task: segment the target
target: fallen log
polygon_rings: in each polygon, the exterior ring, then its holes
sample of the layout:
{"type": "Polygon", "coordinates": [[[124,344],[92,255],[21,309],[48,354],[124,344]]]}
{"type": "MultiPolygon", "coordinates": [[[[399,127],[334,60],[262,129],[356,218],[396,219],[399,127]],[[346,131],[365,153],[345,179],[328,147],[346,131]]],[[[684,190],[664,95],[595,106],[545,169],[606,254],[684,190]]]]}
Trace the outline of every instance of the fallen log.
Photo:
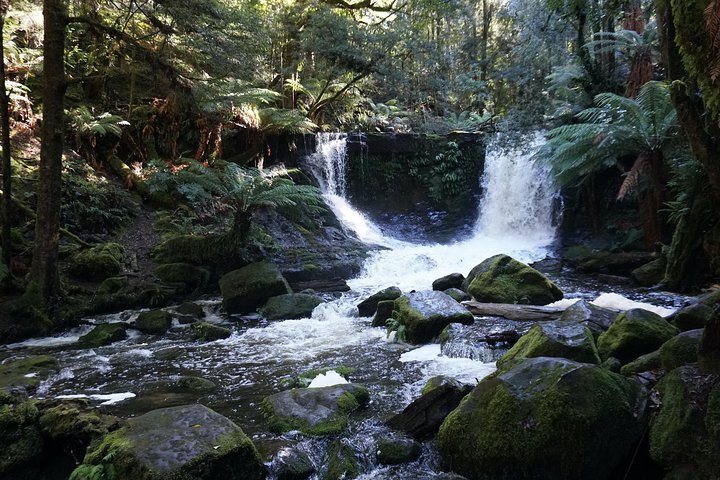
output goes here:
{"type": "Polygon", "coordinates": [[[475,301],[465,301],[461,303],[474,315],[483,316],[497,316],[513,320],[554,320],[558,318],[567,307],[554,307],[531,305],[511,304],[489,303],[483,303],[475,301]]]}

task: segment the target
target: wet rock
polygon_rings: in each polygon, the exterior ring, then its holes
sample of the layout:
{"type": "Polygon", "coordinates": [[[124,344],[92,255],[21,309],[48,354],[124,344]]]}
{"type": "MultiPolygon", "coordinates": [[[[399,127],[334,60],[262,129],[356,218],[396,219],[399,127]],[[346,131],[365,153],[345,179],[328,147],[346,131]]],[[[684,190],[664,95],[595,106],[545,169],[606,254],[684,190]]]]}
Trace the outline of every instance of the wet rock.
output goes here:
{"type": "Polygon", "coordinates": [[[462,290],[458,288],[450,288],[445,290],[444,289],[444,293],[448,295],[458,302],[468,301],[473,298],[468,294],[462,290]]]}
{"type": "Polygon", "coordinates": [[[317,292],[343,292],[350,291],[350,288],[344,279],[337,277],[336,278],[301,281],[290,281],[290,284],[293,290],[300,291],[310,289],[317,292]]]}
{"type": "Polygon", "coordinates": [[[662,256],[643,265],[633,270],[630,275],[632,279],[636,284],[649,287],[659,284],[663,280],[667,264],[666,258],[662,256]]]}
{"type": "Polygon", "coordinates": [[[405,338],[412,344],[426,343],[437,337],[446,326],[452,323],[472,324],[474,320],[473,315],[457,302],[445,293],[437,291],[420,291],[406,294],[395,300],[394,305],[393,318],[404,327],[405,338]]]}
{"type": "Polygon", "coordinates": [[[442,377],[434,382],[438,384],[425,389],[420,397],[412,402],[400,413],[390,418],[387,422],[387,426],[421,440],[427,438],[435,434],[449,413],[459,406],[461,399],[472,390],[471,386],[463,385],[453,380],[442,377]]]}
{"type": "Polygon", "coordinates": [[[194,376],[186,376],[179,378],[175,385],[178,390],[196,393],[208,393],[217,389],[217,385],[213,382],[205,378],[194,376]]]}
{"type": "Polygon", "coordinates": [[[156,267],[155,272],[158,278],[165,282],[176,284],[181,284],[185,286],[185,290],[192,290],[206,286],[209,282],[211,275],[207,269],[186,263],[170,263],[160,265],[156,267]]]}
{"type": "MultiPolygon", "coordinates": [[[[49,400],[40,405],[39,425],[44,436],[54,440],[74,441],[86,446],[94,439],[107,434],[110,429],[117,425],[119,419],[113,416],[102,414],[85,399],[75,400],[49,400]]],[[[84,450],[76,452],[84,454],[84,450]]]]}
{"type": "Polygon", "coordinates": [[[40,355],[21,358],[12,357],[3,361],[0,365],[0,391],[6,389],[13,387],[23,387],[33,391],[40,383],[52,374],[58,371],[58,362],[54,357],[47,355],[40,355]]]}
{"type": "Polygon", "coordinates": [[[295,376],[284,377],[280,380],[279,385],[280,389],[304,388],[308,387],[311,383],[318,375],[325,374],[330,371],[333,371],[345,379],[349,381],[351,375],[355,370],[354,368],[341,365],[338,366],[313,369],[308,371],[303,372],[295,376]]]}
{"type": "Polygon", "coordinates": [[[223,306],[228,313],[251,313],[261,306],[271,297],[291,292],[289,286],[275,264],[267,261],[254,263],[225,274],[219,281],[221,291],[223,298],[223,306]]]}
{"type": "Polygon", "coordinates": [[[659,350],[659,356],[662,367],[667,371],[672,370],[686,364],[698,361],[698,355],[704,329],[696,329],[683,332],[672,338],[663,344],[659,350]]]}
{"type": "Polygon", "coordinates": [[[229,338],[232,333],[231,329],[208,322],[200,322],[192,324],[192,328],[195,339],[205,341],[212,341],[229,338]]]}
{"type": "Polygon", "coordinates": [[[327,469],[321,478],[324,480],[347,480],[355,478],[359,476],[361,472],[358,460],[352,447],[341,440],[335,440],[329,447],[326,461],[327,469]]]}
{"type": "Polygon", "coordinates": [[[506,255],[497,255],[487,259],[473,269],[463,283],[464,290],[473,296],[478,302],[517,304],[544,305],[554,302],[563,298],[563,294],[558,287],[540,272],[506,255]]]}
{"type": "Polygon", "coordinates": [[[585,246],[573,246],[566,249],[563,253],[564,260],[572,266],[580,271],[616,275],[626,275],[645,264],[655,259],[654,253],[644,251],[612,253],[608,251],[591,249],[585,246]]]}
{"type": "Polygon", "coordinates": [[[432,283],[432,289],[439,291],[444,291],[452,288],[461,289],[465,278],[461,273],[453,273],[437,279],[432,283]]]}
{"type": "Polygon", "coordinates": [[[408,463],[417,460],[422,452],[421,444],[412,438],[398,435],[384,435],[379,437],[376,442],[377,459],[380,464],[389,465],[394,465],[408,463]]]}
{"type": "Polygon", "coordinates": [[[176,313],[180,315],[193,317],[197,319],[203,318],[205,317],[205,313],[202,306],[198,304],[191,302],[185,302],[179,306],[175,309],[176,313]]]}
{"type": "Polygon", "coordinates": [[[134,327],[143,333],[154,335],[162,335],[168,331],[172,324],[172,314],[163,310],[153,310],[155,311],[141,312],[135,321],[134,327]]]}
{"type": "Polygon", "coordinates": [[[631,309],[619,315],[609,329],[598,337],[597,345],[601,358],[616,357],[624,364],[629,362],[644,354],[649,353],[657,349],[664,343],[678,333],[677,329],[657,314],[641,309],[631,309]]]}
{"type": "Polygon", "coordinates": [[[537,324],[514,345],[504,356],[497,360],[497,369],[508,369],[527,358],[536,357],[553,357],[564,358],[584,363],[601,364],[593,336],[589,329],[581,324],[558,322],[542,322],[537,324]]]}
{"type": "Polygon", "coordinates": [[[97,325],[88,333],[80,337],[78,341],[78,345],[84,348],[94,348],[107,345],[127,338],[127,332],[128,324],[121,322],[116,322],[112,323],[102,324],[97,325]]]}
{"type": "Polygon", "coordinates": [[[460,474],[473,479],[506,479],[605,480],[632,453],[644,430],[645,397],[639,385],[598,366],[557,358],[539,357],[527,359],[506,372],[483,379],[441,426],[437,439],[438,450],[444,463],[460,474]]]}
{"type": "Polygon", "coordinates": [[[268,320],[281,320],[292,319],[309,318],[315,308],[323,302],[323,299],[316,295],[301,293],[291,293],[271,297],[260,311],[260,314],[268,320]]]}
{"type": "Polygon", "coordinates": [[[694,330],[692,329],[704,328],[713,311],[712,307],[700,302],[698,302],[682,308],[675,313],[672,321],[681,331],[694,330]]]}
{"type": "Polygon", "coordinates": [[[109,434],[85,455],[84,463],[73,473],[83,479],[95,466],[112,466],[117,478],[132,478],[137,480],[174,479],[218,479],[253,480],[266,478],[265,468],[253,443],[232,421],[202,405],[195,404],[154,410],[143,415],[127,420],[127,426],[109,434]]]}
{"type": "Polygon", "coordinates": [[[668,470],[665,478],[690,479],[710,479],[717,478],[720,461],[720,376],[716,373],[704,371],[696,364],[681,366],[667,374],[656,387],[661,396],[661,406],[650,427],[649,437],[651,458],[668,470]]]}
{"type": "Polygon", "coordinates": [[[383,300],[378,302],[376,311],[373,317],[372,324],[373,327],[385,327],[388,319],[392,319],[392,313],[394,309],[394,300],[383,300]]]}
{"type": "Polygon", "coordinates": [[[34,402],[12,396],[4,392],[0,392],[0,478],[7,479],[28,480],[36,478],[35,471],[38,467],[43,454],[43,439],[37,421],[39,413],[34,402]]]}
{"type": "Polygon", "coordinates": [[[69,269],[70,274],[75,277],[80,279],[94,281],[101,281],[107,278],[117,275],[122,269],[122,265],[124,254],[124,248],[115,242],[97,245],[75,255],[72,260],[69,269]]]}
{"type": "Polygon", "coordinates": [[[351,412],[368,404],[369,400],[369,394],[366,388],[352,383],[318,388],[300,388],[285,391],[266,397],[263,402],[263,410],[271,430],[276,433],[282,433],[293,430],[298,430],[307,435],[320,436],[336,434],[342,432],[347,425],[348,417],[351,412]]]}
{"type": "Polygon", "coordinates": [[[160,360],[164,360],[168,361],[177,359],[183,354],[183,350],[178,347],[170,347],[160,350],[156,351],[154,354],[155,357],[160,360]]]}
{"type": "Polygon", "coordinates": [[[271,470],[275,472],[277,480],[304,480],[308,478],[315,472],[315,468],[307,454],[295,448],[282,448],[272,460],[271,470]]]}
{"type": "Polygon", "coordinates": [[[450,324],[443,330],[440,336],[441,348],[441,353],[446,356],[454,358],[467,358],[487,363],[494,362],[504,355],[534,324],[529,322],[519,322],[500,319],[483,319],[470,325],[450,324]]]}
{"type": "Polygon", "coordinates": [[[400,297],[402,293],[398,287],[392,286],[379,291],[358,304],[358,308],[359,316],[364,317],[370,316],[374,314],[380,301],[389,300],[394,300],[400,297]]]}
{"type": "Polygon", "coordinates": [[[580,300],[567,308],[560,316],[560,321],[571,323],[581,324],[589,328],[594,335],[597,336],[604,332],[610,327],[617,317],[617,312],[604,308],[596,306],[584,300],[580,300]]]}

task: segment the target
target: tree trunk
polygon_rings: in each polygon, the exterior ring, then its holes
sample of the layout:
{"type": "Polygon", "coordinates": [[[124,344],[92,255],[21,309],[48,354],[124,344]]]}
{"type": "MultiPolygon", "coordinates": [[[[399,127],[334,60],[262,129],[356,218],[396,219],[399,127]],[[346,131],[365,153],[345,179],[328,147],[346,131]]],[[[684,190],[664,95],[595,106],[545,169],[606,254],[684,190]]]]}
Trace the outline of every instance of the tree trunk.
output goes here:
{"type": "MultiPolygon", "coordinates": [[[[9,268],[11,263],[12,255],[11,230],[11,217],[10,210],[12,203],[12,195],[11,180],[12,176],[9,116],[9,101],[5,85],[6,77],[4,55],[0,64],[0,114],[2,134],[2,172],[3,178],[2,185],[3,189],[1,218],[2,224],[2,260],[9,268]]],[[[0,0],[0,52],[4,52],[4,43],[3,38],[4,22],[8,7],[8,0],[0,0]]]]}
{"type": "Polygon", "coordinates": [[[51,313],[58,295],[59,286],[58,263],[58,247],[60,227],[61,201],[61,180],[64,127],[64,95],[66,86],[64,67],[64,54],[65,30],[67,15],[65,2],[61,0],[44,0],[43,5],[44,24],[43,67],[43,118],[41,132],[41,152],[37,196],[37,213],[35,233],[35,244],[30,275],[31,281],[30,288],[36,288],[45,311],[51,313]]]}

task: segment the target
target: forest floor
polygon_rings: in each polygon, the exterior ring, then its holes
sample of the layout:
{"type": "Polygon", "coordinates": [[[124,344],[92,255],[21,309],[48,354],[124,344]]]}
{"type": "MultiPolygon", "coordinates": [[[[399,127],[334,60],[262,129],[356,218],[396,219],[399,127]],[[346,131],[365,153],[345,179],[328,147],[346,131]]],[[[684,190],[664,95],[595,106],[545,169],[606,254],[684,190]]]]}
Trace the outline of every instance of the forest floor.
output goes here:
{"type": "Polygon", "coordinates": [[[142,283],[149,277],[153,275],[155,263],[152,257],[152,249],[162,240],[155,227],[155,211],[138,199],[138,213],[129,223],[117,237],[115,241],[124,247],[125,253],[125,262],[124,271],[128,276],[131,284],[142,283]]]}

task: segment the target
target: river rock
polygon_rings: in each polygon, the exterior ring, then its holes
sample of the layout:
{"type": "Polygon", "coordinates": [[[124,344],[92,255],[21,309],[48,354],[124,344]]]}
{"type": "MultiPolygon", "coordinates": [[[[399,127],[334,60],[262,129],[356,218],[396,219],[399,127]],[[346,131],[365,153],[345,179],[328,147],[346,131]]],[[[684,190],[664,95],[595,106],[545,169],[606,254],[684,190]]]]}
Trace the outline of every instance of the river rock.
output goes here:
{"type": "Polygon", "coordinates": [[[380,301],[387,300],[394,300],[400,297],[402,293],[398,287],[392,286],[379,291],[358,304],[358,312],[360,317],[367,317],[373,315],[377,309],[377,306],[380,301]]]}
{"type": "Polygon", "coordinates": [[[597,336],[606,331],[612,324],[617,317],[617,312],[612,310],[597,306],[584,300],[579,300],[565,310],[560,316],[560,320],[564,322],[581,324],[589,328],[594,335],[597,336]]]}
{"type": "Polygon", "coordinates": [[[412,438],[401,435],[383,435],[377,438],[376,445],[377,459],[380,464],[389,465],[394,465],[408,463],[417,460],[422,452],[422,448],[419,442],[412,438]]]}
{"type": "Polygon", "coordinates": [[[698,355],[704,329],[697,329],[680,333],[663,344],[659,350],[659,356],[662,367],[667,371],[672,370],[686,364],[698,361],[698,355]]]}
{"type": "Polygon", "coordinates": [[[445,465],[470,479],[587,480],[606,480],[634,449],[643,432],[645,398],[639,385],[598,366],[558,358],[538,357],[527,359],[505,372],[485,378],[477,386],[445,420],[437,436],[438,450],[445,465]]]}
{"type": "Polygon", "coordinates": [[[185,302],[179,306],[175,309],[176,313],[180,315],[192,317],[196,319],[204,318],[205,314],[204,310],[202,306],[196,303],[190,302],[185,302]]]}
{"type": "Polygon", "coordinates": [[[217,385],[213,382],[204,378],[196,376],[184,376],[179,378],[175,385],[177,390],[201,394],[208,393],[217,390],[217,385]]]}
{"type": "Polygon", "coordinates": [[[704,328],[713,311],[713,308],[701,302],[698,302],[682,308],[675,313],[672,322],[682,331],[704,328]]]}
{"type": "Polygon", "coordinates": [[[479,302],[517,304],[544,305],[554,302],[563,298],[563,293],[552,281],[536,270],[506,255],[501,254],[489,258],[473,268],[463,284],[464,289],[479,302]]]}
{"type": "Polygon", "coordinates": [[[452,323],[472,324],[475,317],[460,304],[443,292],[426,290],[426,291],[411,292],[396,299],[394,305],[393,317],[400,325],[404,326],[406,340],[413,344],[426,343],[437,337],[446,326],[452,323]]]}
{"type": "Polygon", "coordinates": [[[255,446],[239,427],[227,418],[202,405],[195,404],[159,409],[127,420],[127,426],[108,434],[103,440],[88,451],[81,466],[74,472],[84,478],[97,465],[112,465],[115,471],[116,478],[130,478],[138,480],[179,479],[225,479],[248,480],[264,479],[266,475],[265,468],[255,446]]]}
{"type": "MultiPolygon", "coordinates": [[[[619,369],[621,374],[626,376],[662,369],[660,358],[659,350],[657,350],[643,355],[624,365],[619,369]]],[[[614,357],[610,357],[608,360],[613,360],[621,364],[619,360],[614,357]]]]}
{"type": "Polygon", "coordinates": [[[392,313],[394,309],[394,300],[383,300],[378,302],[377,306],[372,322],[372,327],[385,327],[388,319],[392,318],[392,313]]]}
{"type": "Polygon", "coordinates": [[[228,313],[251,313],[261,306],[271,297],[291,292],[289,285],[274,263],[266,261],[251,264],[225,274],[219,281],[220,288],[223,299],[223,306],[228,313]]]}
{"type": "Polygon", "coordinates": [[[161,335],[167,332],[172,324],[172,313],[162,310],[153,310],[155,311],[141,312],[135,321],[134,327],[143,333],[154,335],[161,335]]]}
{"type": "Polygon", "coordinates": [[[279,450],[273,459],[271,464],[271,468],[275,473],[277,480],[305,480],[311,476],[316,470],[307,454],[297,448],[290,448],[286,447],[279,450]]]}
{"type": "Polygon", "coordinates": [[[472,390],[471,386],[461,384],[455,380],[444,377],[435,377],[428,382],[421,396],[404,408],[402,412],[393,416],[387,421],[387,425],[394,429],[405,433],[417,439],[421,440],[434,435],[449,413],[459,406],[461,399],[472,390]]]}
{"type": "Polygon", "coordinates": [[[657,314],[641,309],[631,309],[619,315],[609,329],[598,337],[597,346],[602,359],[616,357],[624,364],[629,362],[644,354],[649,353],[657,349],[664,343],[678,333],[677,329],[657,314]]]}
{"type": "Polygon", "coordinates": [[[453,273],[437,279],[432,283],[432,289],[439,291],[444,291],[451,288],[461,289],[465,278],[461,273],[453,273]]]}
{"type": "Polygon", "coordinates": [[[230,328],[225,327],[208,322],[199,322],[193,324],[191,328],[194,334],[195,339],[205,341],[213,341],[227,338],[231,336],[232,332],[230,328]]]}
{"type": "Polygon", "coordinates": [[[458,288],[450,288],[445,290],[444,289],[444,293],[448,295],[452,298],[458,302],[462,302],[471,300],[473,298],[469,294],[458,288]]]}
{"type": "Polygon", "coordinates": [[[78,342],[79,346],[86,348],[94,348],[107,345],[127,338],[127,332],[128,324],[121,322],[115,322],[111,323],[101,324],[95,326],[91,331],[79,338],[78,342]]]}
{"type": "Polygon", "coordinates": [[[284,391],[266,397],[263,402],[263,409],[271,430],[278,434],[293,430],[298,430],[307,435],[320,436],[336,434],[342,432],[347,425],[349,413],[368,404],[370,395],[364,386],[355,384],[342,384],[317,388],[300,388],[284,391]]]}
{"type": "Polygon", "coordinates": [[[309,318],[315,308],[323,302],[323,299],[316,295],[303,293],[289,293],[271,297],[260,311],[260,314],[268,320],[281,320],[292,319],[309,318]]]}
{"type": "Polygon", "coordinates": [[[361,471],[358,459],[353,448],[345,442],[340,440],[335,440],[329,446],[326,460],[327,468],[322,477],[323,480],[348,480],[353,479],[359,476],[361,471]]]}
{"type": "Polygon", "coordinates": [[[601,363],[592,333],[588,328],[580,324],[561,322],[542,322],[537,324],[514,345],[504,356],[497,360],[497,369],[507,369],[527,358],[536,357],[553,357],[564,358],[580,362],[596,364],[601,363]]]}
{"type": "Polygon", "coordinates": [[[58,363],[56,358],[49,355],[38,355],[21,358],[9,359],[4,360],[0,365],[0,392],[15,387],[22,387],[31,390],[37,388],[41,381],[46,379],[52,374],[58,371],[58,363]]]}
{"type": "Polygon", "coordinates": [[[494,362],[504,355],[534,324],[530,322],[520,322],[497,318],[487,318],[469,325],[463,325],[455,323],[448,325],[442,332],[440,336],[442,355],[453,358],[467,358],[487,363],[494,362]]]}
{"type": "Polygon", "coordinates": [[[602,273],[614,275],[628,275],[635,269],[640,267],[655,259],[654,253],[650,252],[639,251],[614,253],[602,250],[594,250],[582,245],[568,247],[563,253],[563,257],[565,261],[578,270],[585,272],[602,273]]]}
{"type": "Polygon", "coordinates": [[[663,280],[667,264],[666,258],[662,256],[643,265],[633,270],[630,274],[630,276],[635,283],[639,285],[649,287],[659,284],[663,280]]]}
{"type": "Polygon", "coordinates": [[[689,364],[673,370],[660,381],[656,388],[661,398],[660,409],[651,424],[649,436],[651,458],[668,470],[665,478],[682,479],[718,479],[718,465],[720,465],[720,376],[715,372],[703,371],[698,364],[689,364]]]}
{"type": "Polygon", "coordinates": [[[206,269],[198,266],[186,263],[170,263],[160,265],[156,267],[155,272],[158,278],[165,282],[184,285],[186,290],[190,290],[202,287],[208,284],[211,276],[210,272],[206,269]]]}

